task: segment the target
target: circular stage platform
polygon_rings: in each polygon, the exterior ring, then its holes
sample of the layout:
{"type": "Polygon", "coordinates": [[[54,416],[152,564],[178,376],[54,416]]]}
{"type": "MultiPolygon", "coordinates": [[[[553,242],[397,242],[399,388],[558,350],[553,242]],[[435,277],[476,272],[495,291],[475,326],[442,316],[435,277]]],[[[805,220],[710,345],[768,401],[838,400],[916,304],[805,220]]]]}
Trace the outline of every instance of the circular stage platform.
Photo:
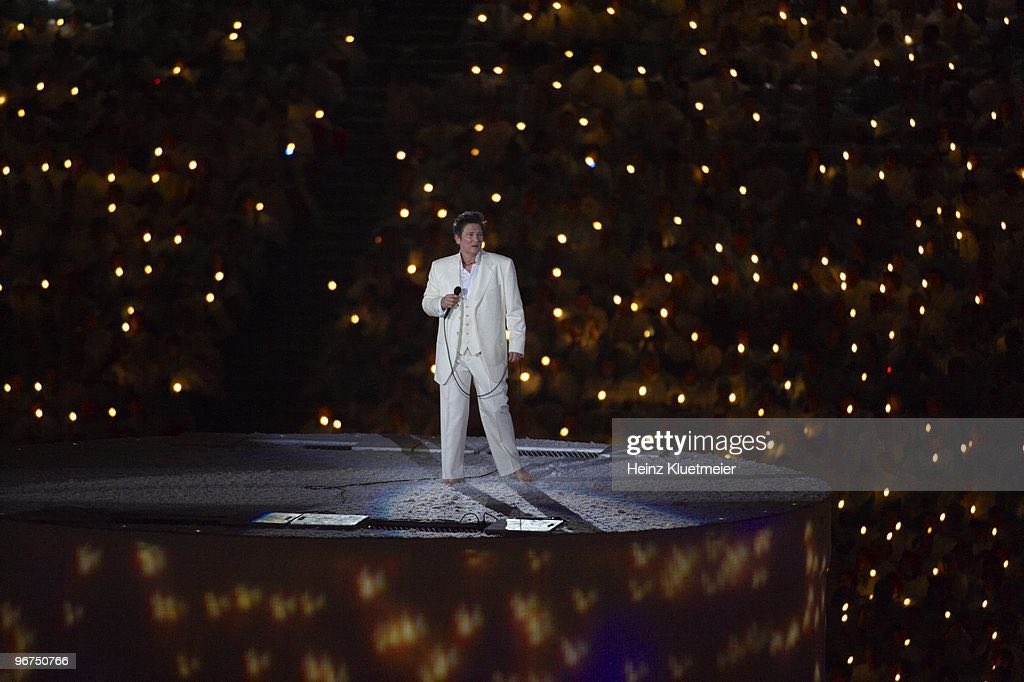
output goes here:
{"type": "Polygon", "coordinates": [[[77,653],[77,672],[92,679],[487,679],[690,679],[756,677],[817,680],[824,676],[825,589],[830,529],[829,495],[821,483],[780,469],[776,491],[625,492],[613,490],[610,449],[606,444],[519,440],[522,459],[536,479],[530,483],[497,476],[484,438],[468,439],[465,484],[441,485],[437,440],[417,436],[286,434],[186,434],[178,437],[106,440],[4,447],[0,488],[0,535],[9,549],[0,595],[0,651],[77,653]]]}

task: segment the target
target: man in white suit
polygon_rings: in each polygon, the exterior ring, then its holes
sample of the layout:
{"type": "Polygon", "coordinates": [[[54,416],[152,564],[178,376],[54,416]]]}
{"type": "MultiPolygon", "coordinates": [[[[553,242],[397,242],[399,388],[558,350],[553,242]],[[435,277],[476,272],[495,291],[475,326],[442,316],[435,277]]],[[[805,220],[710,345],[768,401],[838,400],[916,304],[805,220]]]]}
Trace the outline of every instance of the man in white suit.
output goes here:
{"type": "Polygon", "coordinates": [[[436,343],[434,379],[440,386],[442,481],[449,484],[462,482],[465,444],[469,413],[470,386],[475,381],[483,426],[499,475],[513,475],[521,481],[533,480],[520,463],[508,404],[507,385],[509,366],[522,359],[525,346],[525,317],[514,265],[510,258],[483,250],[485,218],[478,211],[459,214],[453,225],[453,235],[460,252],[432,262],[421,306],[426,314],[439,319],[436,343]]]}

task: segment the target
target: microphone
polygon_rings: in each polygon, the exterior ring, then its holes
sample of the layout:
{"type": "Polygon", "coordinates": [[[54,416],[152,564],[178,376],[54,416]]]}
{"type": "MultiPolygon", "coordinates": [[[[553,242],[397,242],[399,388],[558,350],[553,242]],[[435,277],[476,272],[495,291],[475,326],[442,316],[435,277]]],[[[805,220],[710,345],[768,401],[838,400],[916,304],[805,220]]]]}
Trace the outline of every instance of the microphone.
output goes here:
{"type": "MultiPolygon", "coordinates": [[[[457,296],[461,295],[461,290],[462,292],[461,286],[456,286],[453,293],[457,296]]],[[[450,312],[451,312],[452,308],[445,309],[444,319],[447,319],[450,312]]]]}

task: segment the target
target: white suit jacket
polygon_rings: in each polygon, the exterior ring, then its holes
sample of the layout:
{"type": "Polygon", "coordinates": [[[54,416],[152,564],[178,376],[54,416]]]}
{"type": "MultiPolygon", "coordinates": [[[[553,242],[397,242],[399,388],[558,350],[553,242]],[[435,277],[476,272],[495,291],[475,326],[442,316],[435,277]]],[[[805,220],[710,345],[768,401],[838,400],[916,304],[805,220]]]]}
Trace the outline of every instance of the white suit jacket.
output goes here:
{"type": "Polygon", "coordinates": [[[460,334],[463,323],[475,325],[476,337],[481,344],[480,353],[489,377],[494,384],[498,384],[506,371],[509,351],[524,354],[526,331],[524,311],[514,263],[509,257],[481,250],[470,295],[451,311],[447,321],[437,313],[440,300],[461,284],[461,258],[459,253],[432,261],[422,301],[422,308],[427,315],[439,318],[436,342],[434,380],[443,385],[448,380],[460,346],[460,334]],[[463,320],[468,310],[472,312],[468,319],[463,320]],[[444,325],[447,325],[447,350],[445,344],[446,336],[444,325]],[[505,334],[506,326],[509,332],[508,341],[505,334]]]}

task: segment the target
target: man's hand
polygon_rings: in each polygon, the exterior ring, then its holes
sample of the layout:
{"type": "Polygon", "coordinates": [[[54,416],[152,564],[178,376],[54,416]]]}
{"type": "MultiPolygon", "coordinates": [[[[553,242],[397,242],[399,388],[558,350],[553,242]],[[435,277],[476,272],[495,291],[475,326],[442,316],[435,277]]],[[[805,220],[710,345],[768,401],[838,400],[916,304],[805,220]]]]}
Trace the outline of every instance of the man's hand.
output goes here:
{"type": "Polygon", "coordinates": [[[441,307],[444,309],[450,309],[454,307],[458,302],[461,297],[454,294],[446,294],[441,300],[441,307]]]}
{"type": "Polygon", "coordinates": [[[510,364],[516,363],[523,358],[523,354],[515,352],[509,352],[508,356],[508,360],[510,364]]]}

